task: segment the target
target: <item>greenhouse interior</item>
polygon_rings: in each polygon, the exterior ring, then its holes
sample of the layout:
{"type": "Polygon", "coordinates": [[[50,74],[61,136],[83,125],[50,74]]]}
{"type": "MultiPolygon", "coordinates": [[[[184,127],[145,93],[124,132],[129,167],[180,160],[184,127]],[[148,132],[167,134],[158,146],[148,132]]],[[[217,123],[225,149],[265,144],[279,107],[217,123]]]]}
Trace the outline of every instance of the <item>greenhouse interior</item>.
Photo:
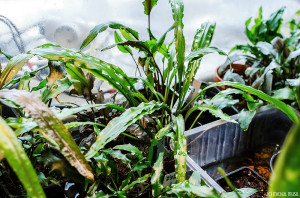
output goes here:
{"type": "Polygon", "coordinates": [[[300,197],[300,0],[257,0],[247,1],[231,0],[227,1],[173,0],[101,0],[51,0],[0,0],[0,198],[34,198],[54,197],[59,198],[106,198],[111,197],[164,198],[169,197],[256,198],[300,197]]]}

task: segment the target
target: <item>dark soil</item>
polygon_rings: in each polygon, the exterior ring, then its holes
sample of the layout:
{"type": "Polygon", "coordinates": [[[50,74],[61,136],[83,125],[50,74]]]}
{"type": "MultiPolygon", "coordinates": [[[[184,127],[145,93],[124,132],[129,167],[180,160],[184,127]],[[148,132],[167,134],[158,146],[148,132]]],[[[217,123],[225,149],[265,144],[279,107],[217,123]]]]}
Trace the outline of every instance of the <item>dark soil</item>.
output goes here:
{"type": "MultiPolygon", "coordinates": [[[[249,169],[244,169],[242,170],[237,172],[229,176],[228,177],[232,183],[236,188],[253,188],[257,190],[258,192],[249,197],[252,198],[263,198],[267,197],[268,188],[268,184],[262,179],[254,173],[249,169]]],[[[229,192],[233,191],[232,190],[226,183],[224,179],[222,179],[217,182],[219,183],[221,187],[223,187],[225,191],[229,192]]]]}

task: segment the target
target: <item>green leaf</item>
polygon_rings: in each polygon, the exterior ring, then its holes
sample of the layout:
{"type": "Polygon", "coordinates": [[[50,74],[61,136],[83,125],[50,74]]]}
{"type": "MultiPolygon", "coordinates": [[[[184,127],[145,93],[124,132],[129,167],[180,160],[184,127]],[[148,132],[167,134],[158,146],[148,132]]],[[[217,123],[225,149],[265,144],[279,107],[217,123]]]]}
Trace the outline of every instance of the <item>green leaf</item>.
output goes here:
{"type": "Polygon", "coordinates": [[[172,185],[172,186],[171,190],[166,193],[169,194],[176,194],[178,198],[179,197],[195,197],[193,196],[200,197],[213,197],[217,198],[220,197],[214,190],[214,189],[207,186],[198,186],[194,185],[187,181],[186,181],[176,184],[172,185]]]}
{"type": "Polygon", "coordinates": [[[42,197],[46,197],[43,191],[39,181],[36,173],[30,161],[22,147],[22,146],[12,130],[3,119],[4,118],[0,117],[0,149],[4,154],[8,162],[12,168],[15,172],[21,182],[24,186],[29,196],[38,198],[42,197]]]}
{"type": "Polygon", "coordinates": [[[288,87],[287,87],[273,91],[273,97],[279,100],[294,100],[295,98],[295,97],[294,93],[292,89],[288,87]]]}
{"type": "Polygon", "coordinates": [[[201,24],[201,28],[197,30],[195,35],[194,38],[191,50],[192,51],[203,48],[208,47],[209,47],[214,34],[215,29],[216,25],[216,23],[204,22],[206,23],[201,24]]]}
{"type": "Polygon", "coordinates": [[[9,99],[14,101],[20,105],[29,116],[42,128],[46,135],[50,137],[59,147],[61,153],[65,156],[69,163],[77,169],[79,173],[93,181],[94,177],[91,168],[86,160],[82,154],[79,148],[69,132],[64,126],[63,124],[45,104],[38,98],[32,94],[25,91],[9,90],[0,90],[0,97],[9,99]]]}
{"type": "Polygon", "coordinates": [[[298,123],[299,121],[298,117],[292,109],[284,103],[266,94],[261,91],[248,86],[244,85],[240,83],[236,82],[222,81],[224,82],[221,82],[215,83],[209,86],[208,86],[198,93],[196,97],[192,100],[188,103],[190,103],[195,99],[196,99],[198,95],[199,95],[206,90],[212,87],[221,86],[229,86],[237,88],[249,93],[257,96],[263,100],[264,100],[272,104],[286,114],[293,122],[298,123]]]}
{"type": "Polygon", "coordinates": [[[158,0],[146,0],[144,1],[143,2],[144,8],[144,12],[146,15],[150,15],[152,8],[156,5],[158,0]]]}
{"type": "Polygon", "coordinates": [[[142,103],[137,107],[132,107],[128,109],[120,116],[113,119],[108,123],[107,127],[105,127],[97,137],[96,142],[92,145],[90,149],[86,155],[87,159],[92,157],[101,149],[108,143],[114,139],[119,135],[126,130],[128,126],[134,123],[145,115],[150,114],[159,109],[163,106],[162,104],[151,101],[153,102],[146,103],[142,103]]]}
{"type": "Polygon", "coordinates": [[[67,123],[63,125],[68,129],[73,128],[80,126],[87,125],[91,125],[95,126],[95,125],[103,127],[105,127],[105,125],[94,122],[69,122],[71,123],[67,123]]]}
{"type": "Polygon", "coordinates": [[[80,107],[72,108],[65,108],[60,112],[55,115],[60,119],[63,119],[69,116],[79,112],[85,110],[89,108],[106,107],[110,107],[114,109],[116,109],[122,112],[126,111],[125,110],[124,108],[117,106],[119,105],[113,104],[108,103],[106,104],[95,104],[85,105],[80,107]]]}
{"type": "Polygon", "coordinates": [[[114,149],[124,150],[130,152],[134,155],[138,155],[137,156],[140,160],[144,158],[140,150],[136,147],[130,144],[126,144],[122,145],[118,145],[113,148],[114,149]]]}
{"type": "Polygon", "coordinates": [[[22,66],[23,67],[33,56],[34,55],[24,54],[20,54],[10,59],[6,66],[2,72],[0,76],[0,88],[8,82],[18,73],[22,66]]]}
{"type": "Polygon", "coordinates": [[[15,135],[18,136],[24,133],[28,132],[38,126],[37,125],[32,119],[30,119],[22,117],[18,117],[16,118],[7,118],[6,121],[9,125],[11,127],[15,129],[15,135]]]}
{"type": "Polygon", "coordinates": [[[45,78],[44,80],[40,82],[38,86],[32,88],[31,91],[36,91],[46,87],[47,85],[47,81],[45,78]]]}
{"type": "Polygon", "coordinates": [[[241,129],[242,127],[242,130],[246,131],[248,128],[252,120],[256,113],[256,111],[248,111],[244,109],[239,113],[239,121],[238,119],[241,129]]]}
{"type": "Polygon", "coordinates": [[[52,98],[56,97],[64,91],[70,88],[72,84],[72,82],[66,77],[67,78],[57,80],[56,79],[48,90],[48,88],[43,91],[42,90],[41,97],[42,101],[46,103],[50,98],[52,98]]]}
{"type": "Polygon", "coordinates": [[[14,57],[2,51],[0,47],[0,54],[4,55],[9,61],[12,57],[13,58],[14,57]]]}
{"type": "Polygon", "coordinates": [[[185,126],[183,117],[181,114],[177,117],[174,117],[172,118],[174,122],[173,128],[175,132],[174,147],[175,170],[176,174],[176,180],[178,183],[186,180],[186,162],[187,150],[186,139],[184,135],[185,130],[185,126]]]}
{"type": "Polygon", "coordinates": [[[140,177],[128,185],[123,188],[122,191],[127,191],[134,187],[135,185],[136,184],[146,182],[151,175],[152,174],[145,174],[144,176],[140,177]]]}
{"type": "MultiPolygon", "coordinates": [[[[183,23],[183,19],[184,13],[183,15],[184,8],[183,1],[181,0],[170,0],[171,5],[172,9],[173,18],[174,22],[174,26],[175,30],[174,29],[175,42],[176,56],[177,64],[176,68],[178,80],[179,92],[178,90],[179,95],[179,99],[182,100],[182,83],[184,75],[185,69],[184,63],[185,53],[185,40],[183,32],[183,27],[184,27],[183,23]]],[[[181,103],[182,102],[179,102],[179,108],[181,103]]]]}
{"type": "Polygon", "coordinates": [[[30,89],[29,85],[31,76],[30,76],[29,72],[26,71],[22,77],[20,79],[19,90],[24,90],[29,91],[30,89]]]}
{"type": "Polygon", "coordinates": [[[91,41],[93,41],[96,36],[100,33],[104,31],[109,27],[113,29],[122,29],[131,34],[134,38],[138,39],[138,33],[134,30],[121,24],[114,22],[109,22],[105,23],[98,25],[91,30],[89,34],[83,42],[80,48],[81,49],[85,48],[91,41]]]}
{"type": "Polygon", "coordinates": [[[248,198],[249,197],[257,192],[257,190],[252,188],[242,188],[240,189],[236,189],[236,192],[223,192],[221,195],[222,198],[239,198],[236,194],[237,192],[240,196],[240,197],[244,198],[248,198]]]}
{"type": "Polygon", "coordinates": [[[158,158],[154,164],[153,168],[154,170],[154,172],[151,179],[152,189],[152,194],[153,196],[157,196],[162,191],[163,187],[162,183],[163,169],[163,159],[164,153],[162,152],[160,152],[158,158]]]}
{"type": "Polygon", "coordinates": [[[200,105],[196,105],[188,111],[185,118],[187,119],[190,114],[196,110],[198,110],[198,109],[204,112],[204,111],[208,111],[214,116],[217,118],[219,118],[226,121],[230,122],[237,123],[236,121],[230,118],[227,114],[223,113],[223,111],[217,107],[210,105],[206,104],[202,104],[200,105]]]}
{"type": "Polygon", "coordinates": [[[219,49],[215,47],[203,47],[205,48],[198,49],[191,52],[185,59],[187,61],[194,61],[198,59],[201,59],[204,55],[212,53],[216,53],[216,52],[220,54],[221,55],[227,55],[226,53],[219,49]]]}
{"type": "Polygon", "coordinates": [[[71,50],[62,48],[62,50],[58,50],[50,45],[48,44],[35,49],[30,51],[27,53],[35,54],[50,60],[59,60],[68,63],[70,63],[77,67],[87,71],[92,74],[96,77],[102,79],[106,81],[115,89],[119,92],[124,95],[125,98],[129,101],[132,106],[136,106],[138,103],[131,93],[133,93],[129,90],[129,86],[133,90],[137,92],[133,84],[138,80],[138,79],[129,77],[118,67],[111,64],[105,62],[92,56],[87,55],[81,52],[75,50],[71,50]]]}
{"type": "Polygon", "coordinates": [[[260,50],[262,54],[267,55],[273,55],[271,56],[276,57],[276,51],[273,46],[273,45],[267,42],[263,42],[261,41],[257,43],[256,46],[260,50]]]}
{"type": "MultiPolygon", "coordinates": [[[[131,49],[127,46],[126,45],[122,46],[123,45],[117,45],[118,49],[122,52],[124,53],[128,53],[132,54],[132,53],[131,49]]],[[[122,39],[117,32],[117,31],[114,32],[115,42],[118,43],[119,43],[123,41],[122,39]]]]}
{"type": "Polygon", "coordinates": [[[105,153],[111,155],[111,157],[121,160],[124,164],[128,164],[132,161],[128,159],[125,154],[124,154],[119,150],[114,150],[110,148],[102,151],[105,153]]]}
{"type": "Polygon", "coordinates": [[[111,173],[111,169],[109,165],[107,164],[111,161],[110,160],[106,155],[105,153],[100,153],[102,154],[93,157],[94,160],[96,161],[98,169],[95,171],[99,174],[103,174],[105,176],[109,176],[111,173]],[[99,170],[101,171],[96,171],[99,170]]]}
{"type": "Polygon", "coordinates": [[[201,176],[199,172],[195,171],[194,171],[189,179],[190,184],[192,184],[196,186],[201,186],[201,176]]]}
{"type": "Polygon", "coordinates": [[[281,29],[279,29],[281,25],[283,19],[282,18],[283,13],[285,9],[285,7],[283,7],[281,8],[275,12],[271,14],[269,18],[266,22],[266,24],[270,30],[270,31],[277,32],[281,29]]]}
{"type": "Polygon", "coordinates": [[[243,84],[245,84],[245,82],[242,76],[237,73],[235,73],[234,74],[233,69],[231,69],[227,71],[224,76],[223,79],[225,81],[239,82],[243,84]]]}
{"type": "Polygon", "coordinates": [[[299,192],[300,180],[300,169],[299,171],[300,164],[300,160],[298,156],[300,155],[300,147],[299,143],[300,139],[300,125],[298,124],[291,129],[287,136],[283,145],[280,153],[276,160],[275,167],[270,179],[269,191],[270,193],[269,198],[278,197],[274,192],[285,192],[289,197],[293,197],[287,194],[290,192],[299,192]]]}
{"type": "Polygon", "coordinates": [[[220,109],[227,108],[225,107],[230,107],[238,103],[240,101],[237,99],[233,99],[232,96],[229,96],[221,92],[218,93],[222,93],[218,95],[218,98],[216,97],[217,95],[213,98],[212,97],[211,102],[213,105],[214,106],[220,109]]]}
{"type": "Polygon", "coordinates": [[[91,198],[109,198],[109,195],[105,194],[102,190],[99,191],[94,194],[94,195],[88,197],[91,198]]]}

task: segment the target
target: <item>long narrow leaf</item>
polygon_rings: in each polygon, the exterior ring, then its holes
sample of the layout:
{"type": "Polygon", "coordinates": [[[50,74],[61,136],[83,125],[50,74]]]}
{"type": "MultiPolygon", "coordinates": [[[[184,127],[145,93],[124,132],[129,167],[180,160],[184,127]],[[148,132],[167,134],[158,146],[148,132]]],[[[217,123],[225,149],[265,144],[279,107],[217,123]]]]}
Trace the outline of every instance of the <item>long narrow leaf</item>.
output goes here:
{"type": "Polygon", "coordinates": [[[138,33],[132,29],[121,24],[114,22],[108,22],[106,23],[105,23],[98,25],[91,30],[89,34],[83,42],[80,48],[81,49],[85,48],[91,41],[93,41],[96,36],[100,33],[104,31],[109,27],[113,29],[122,29],[126,31],[136,38],[137,40],[138,38],[138,33]]]}
{"type": "Polygon", "coordinates": [[[184,134],[185,128],[184,120],[181,114],[177,117],[173,117],[174,125],[174,130],[176,134],[175,136],[174,145],[174,151],[175,165],[176,179],[177,183],[185,181],[186,177],[186,162],[187,150],[186,139],[184,134]]]}
{"type": "Polygon", "coordinates": [[[159,154],[158,159],[156,161],[153,167],[154,171],[154,175],[153,173],[151,180],[152,188],[152,194],[153,196],[157,196],[161,192],[163,188],[162,181],[163,165],[163,159],[164,153],[162,152],[160,153],[159,154]]]}
{"type": "Polygon", "coordinates": [[[300,170],[299,172],[300,161],[298,156],[300,155],[300,148],[299,144],[300,138],[300,125],[298,124],[292,128],[285,141],[280,154],[277,158],[273,172],[270,179],[270,183],[269,190],[271,198],[278,197],[274,192],[288,192],[292,194],[293,193],[299,193],[300,177],[300,170]]]}
{"type": "Polygon", "coordinates": [[[3,119],[4,118],[0,117],[0,149],[4,154],[8,162],[24,186],[29,196],[33,198],[41,198],[46,197],[43,191],[35,171],[30,161],[22,147],[22,146],[12,130],[3,119]]]}
{"type": "Polygon", "coordinates": [[[300,121],[299,120],[295,112],[288,106],[284,103],[266,94],[261,91],[237,82],[224,81],[222,82],[215,83],[209,86],[208,86],[202,90],[185,106],[182,111],[190,104],[196,99],[205,91],[210,88],[220,86],[229,86],[234,87],[249,93],[257,96],[263,100],[264,100],[272,104],[286,114],[293,122],[297,123],[300,121]]]}
{"type": "Polygon", "coordinates": [[[182,0],[170,0],[173,15],[174,25],[175,31],[174,29],[175,39],[175,47],[176,51],[177,65],[179,88],[179,98],[181,98],[182,92],[182,82],[184,74],[185,69],[184,65],[185,49],[185,40],[183,32],[183,27],[184,27],[183,23],[183,19],[184,13],[183,15],[184,6],[182,0]]]}
{"type": "Polygon", "coordinates": [[[32,58],[33,56],[34,55],[24,54],[20,54],[10,59],[7,65],[4,69],[2,73],[1,72],[0,81],[0,87],[1,87],[7,82],[11,80],[18,72],[21,68],[23,66],[28,62],[28,60],[32,58]]]}
{"type": "Polygon", "coordinates": [[[32,94],[25,91],[11,90],[0,90],[0,97],[8,99],[13,101],[20,105],[24,110],[39,126],[45,133],[49,137],[54,140],[59,147],[61,153],[65,156],[69,163],[77,169],[79,173],[91,180],[94,180],[94,176],[92,172],[91,168],[74,140],[71,135],[63,124],[45,104],[37,97],[32,94]]]}
{"type": "Polygon", "coordinates": [[[101,149],[108,143],[114,139],[119,135],[126,130],[128,126],[134,123],[145,115],[150,114],[159,109],[163,106],[161,105],[163,104],[152,101],[153,102],[145,103],[141,103],[139,106],[130,108],[125,111],[122,115],[113,119],[108,123],[106,128],[103,129],[97,137],[96,142],[92,145],[90,149],[86,155],[87,158],[90,158],[97,154],[97,152],[101,149]]]}
{"type": "Polygon", "coordinates": [[[82,53],[74,50],[70,50],[62,48],[59,50],[54,49],[53,47],[61,47],[59,46],[55,46],[51,44],[45,44],[27,53],[35,54],[50,60],[57,60],[72,64],[77,67],[87,71],[91,73],[95,76],[106,81],[114,88],[122,94],[123,94],[125,98],[129,101],[132,106],[136,106],[138,102],[134,98],[129,90],[128,86],[135,90],[134,84],[138,79],[128,77],[120,68],[96,58],[82,53]]]}

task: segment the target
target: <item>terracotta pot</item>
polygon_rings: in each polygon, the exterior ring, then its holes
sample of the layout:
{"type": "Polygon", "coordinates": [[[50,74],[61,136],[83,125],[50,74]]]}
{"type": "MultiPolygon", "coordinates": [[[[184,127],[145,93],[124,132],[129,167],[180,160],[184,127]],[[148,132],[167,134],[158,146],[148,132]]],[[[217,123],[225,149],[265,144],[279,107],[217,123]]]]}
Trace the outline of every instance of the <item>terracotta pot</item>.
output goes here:
{"type": "MultiPolygon", "coordinates": [[[[243,75],[248,67],[249,67],[248,65],[240,64],[231,64],[232,69],[233,67],[233,72],[239,74],[239,75],[243,75]]],[[[223,71],[221,75],[219,75],[218,71],[221,66],[218,67],[215,71],[215,77],[214,81],[217,82],[222,82],[223,80],[223,78],[225,74],[230,67],[230,65],[228,65],[226,69],[223,71]]]]}

